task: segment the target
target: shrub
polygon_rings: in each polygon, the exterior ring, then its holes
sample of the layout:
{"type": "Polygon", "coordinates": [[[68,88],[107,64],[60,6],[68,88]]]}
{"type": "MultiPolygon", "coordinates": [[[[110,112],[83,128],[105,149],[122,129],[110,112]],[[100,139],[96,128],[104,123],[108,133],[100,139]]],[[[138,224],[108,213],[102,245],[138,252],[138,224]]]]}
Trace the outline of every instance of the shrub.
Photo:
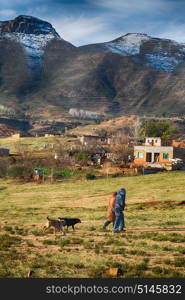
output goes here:
{"type": "Polygon", "coordinates": [[[73,172],[69,169],[64,169],[60,171],[59,171],[54,174],[55,177],[64,178],[65,178],[69,177],[73,175],[73,172]]]}
{"type": "Polygon", "coordinates": [[[26,166],[16,165],[18,166],[13,166],[8,169],[8,175],[10,178],[14,178],[15,180],[15,178],[24,179],[26,180],[31,179],[32,175],[33,172],[31,167],[27,166],[26,166]]]}
{"type": "Polygon", "coordinates": [[[28,229],[24,228],[23,228],[16,226],[15,229],[16,234],[26,236],[28,233],[28,229]]]}
{"type": "Polygon", "coordinates": [[[72,244],[82,244],[83,243],[83,239],[79,238],[72,238],[71,241],[72,244]]]}
{"type": "Polygon", "coordinates": [[[94,250],[96,254],[99,254],[100,253],[100,249],[95,247],[95,250],[94,250]]]}
{"type": "Polygon", "coordinates": [[[36,229],[31,232],[34,236],[42,236],[46,234],[42,231],[44,230],[40,230],[36,229]]]}
{"type": "Polygon", "coordinates": [[[87,249],[92,249],[92,244],[88,241],[84,241],[83,244],[84,248],[87,249]]]}
{"type": "Polygon", "coordinates": [[[65,240],[60,240],[58,243],[58,245],[62,248],[66,245],[67,245],[71,244],[71,240],[69,239],[63,239],[65,240]]]}
{"type": "Polygon", "coordinates": [[[0,162],[0,177],[5,177],[7,174],[7,162],[2,160],[0,162]]]}
{"type": "Polygon", "coordinates": [[[13,245],[17,245],[21,243],[21,239],[20,238],[16,236],[17,237],[13,237],[7,234],[2,234],[4,235],[0,235],[0,244],[1,250],[3,250],[7,248],[7,249],[11,247],[13,245]]]}
{"type": "Polygon", "coordinates": [[[74,267],[78,269],[81,269],[85,267],[86,266],[82,263],[78,263],[74,264],[74,267]]]}
{"type": "Polygon", "coordinates": [[[14,229],[10,226],[4,226],[3,229],[8,232],[10,232],[14,229]]]}
{"type": "Polygon", "coordinates": [[[96,179],[96,176],[95,175],[91,173],[87,173],[86,176],[87,181],[88,180],[92,180],[96,179]]]}
{"type": "Polygon", "coordinates": [[[43,244],[46,245],[55,245],[58,243],[56,241],[50,240],[43,240],[43,244]]]}
{"type": "Polygon", "coordinates": [[[7,187],[1,186],[0,187],[0,191],[7,189],[7,187]]]}
{"type": "Polygon", "coordinates": [[[138,206],[137,204],[136,209],[141,210],[145,209],[143,208],[145,207],[141,204],[139,205],[138,206]]]}
{"type": "Polygon", "coordinates": [[[90,231],[95,231],[96,229],[96,227],[92,226],[87,229],[90,231]]]}
{"type": "Polygon", "coordinates": [[[144,256],[148,255],[145,251],[139,250],[135,250],[137,249],[133,250],[135,249],[131,250],[130,250],[129,254],[133,255],[137,255],[144,256]]]}
{"type": "Polygon", "coordinates": [[[116,248],[112,250],[112,253],[115,254],[119,254],[125,256],[126,252],[124,248],[116,248]]]}
{"type": "Polygon", "coordinates": [[[168,265],[171,265],[173,263],[172,260],[168,259],[164,259],[164,261],[163,262],[168,265]]]}
{"type": "Polygon", "coordinates": [[[88,159],[89,154],[85,153],[75,153],[74,156],[76,160],[82,162],[80,161],[86,162],[88,159]]]}
{"type": "Polygon", "coordinates": [[[153,268],[152,269],[153,273],[156,274],[163,276],[170,273],[170,270],[168,269],[157,266],[153,268]]]}
{"type": "Polygon", "coordinates": [[[180,248],[182,247],[178,248],[179,253],[184,254],[185,254],[185,248],[180,248]]]}
{"type": "Polygon", "coordinates": [[[176,258],[174,262],[175,267],[184,267],[185,265],[185,258],[183,257],[178,257],[180,258],[176,258]]]}

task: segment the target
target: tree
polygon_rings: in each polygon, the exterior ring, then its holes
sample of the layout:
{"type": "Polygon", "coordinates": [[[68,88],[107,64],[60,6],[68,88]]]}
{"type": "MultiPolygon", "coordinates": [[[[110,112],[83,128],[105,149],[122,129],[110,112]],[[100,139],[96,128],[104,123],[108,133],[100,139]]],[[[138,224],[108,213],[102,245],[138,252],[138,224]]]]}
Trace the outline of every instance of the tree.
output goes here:
{"type": "Polygon", "coordinates": [[[173,124],[169,121],[163,121],[159,122],[151,121],[147,121],[140,131],[140,136],[143,137],[147,137],[145,136],[152,137],[160,137],[163,139],[172,139],[177,133],[177,128],[175,128],[173,124]]]}
{"type": "Polygon", "coordinates": [[[119,144],[117,145],[116,145],[110,149],[112,153],[114,158],[115,158],[118,163],[122,163],[121,164],[126,166],[128,162],[128,157],[129,155],[133,155],[133,151],[132,147],[127,146],[129,145],[123,144],[119,144]]]}
{"type": "Polygon", "coordinates": [[[107,138],[109,134],[109,128],[107,127],[100,127],[96,129],[95,132],[97,135],[98,133],[98,136],[102,137],[107,138]]]}
{"type": "Polygon", "coordinates": [[[139,116],[137,116],[134,121],[133,124],[133,126],[131,128],[132,136],[136,138],[137,136],[138,138],[140,127],[141,129],[141,123],[142,125],[141,120],[139,116]]]}

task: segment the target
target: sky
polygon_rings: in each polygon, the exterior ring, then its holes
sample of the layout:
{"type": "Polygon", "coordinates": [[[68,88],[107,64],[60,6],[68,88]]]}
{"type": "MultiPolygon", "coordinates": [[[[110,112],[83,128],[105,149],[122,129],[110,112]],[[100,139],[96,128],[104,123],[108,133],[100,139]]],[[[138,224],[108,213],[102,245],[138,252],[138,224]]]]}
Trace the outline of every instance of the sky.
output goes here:
{"type": "Polygon", "coordinates": [[[0,21],[13,19],[17,16],[21,14],[34,16],[50,22],[62,38],[70,42],[76,46],[113,40],[127,33],[134,33],[138,32],[147,34],[155,37],[172,39],[181,42],[185,42],[185,0],[0,0],[0,21]]]}

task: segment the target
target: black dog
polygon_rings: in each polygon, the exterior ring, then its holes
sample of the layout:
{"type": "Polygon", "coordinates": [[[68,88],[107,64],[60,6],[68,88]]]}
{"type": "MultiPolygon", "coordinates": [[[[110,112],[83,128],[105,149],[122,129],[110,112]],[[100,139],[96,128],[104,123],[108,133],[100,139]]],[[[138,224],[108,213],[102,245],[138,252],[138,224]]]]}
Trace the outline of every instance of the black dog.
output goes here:
{"type": "Polygon", "coordinates": [[[60,218],[60,217],[57,219],[64,220],[64,222],[63,226],[67,226],[67,230],[68,230],[68,227],[71,226],[72,226],[73,230],[75,230],[74,225],[78,223],[81,223],[81,220],[77,218],[60,218]]]}

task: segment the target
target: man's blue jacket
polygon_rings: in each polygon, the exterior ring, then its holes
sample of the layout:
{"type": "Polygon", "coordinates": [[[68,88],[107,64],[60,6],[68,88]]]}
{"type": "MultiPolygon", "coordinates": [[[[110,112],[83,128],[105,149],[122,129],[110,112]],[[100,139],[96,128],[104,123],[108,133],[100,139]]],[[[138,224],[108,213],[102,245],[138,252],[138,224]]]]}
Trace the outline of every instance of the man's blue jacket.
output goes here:
{"type": "Polygon", "coordinates": [[[118,211],[123,211],[125,207],[125,203],[126,191],[124,188],[121,188],[118,193],[116,197],[115,205],[115,209],[116,211],[120,210],[118,211]]]}

